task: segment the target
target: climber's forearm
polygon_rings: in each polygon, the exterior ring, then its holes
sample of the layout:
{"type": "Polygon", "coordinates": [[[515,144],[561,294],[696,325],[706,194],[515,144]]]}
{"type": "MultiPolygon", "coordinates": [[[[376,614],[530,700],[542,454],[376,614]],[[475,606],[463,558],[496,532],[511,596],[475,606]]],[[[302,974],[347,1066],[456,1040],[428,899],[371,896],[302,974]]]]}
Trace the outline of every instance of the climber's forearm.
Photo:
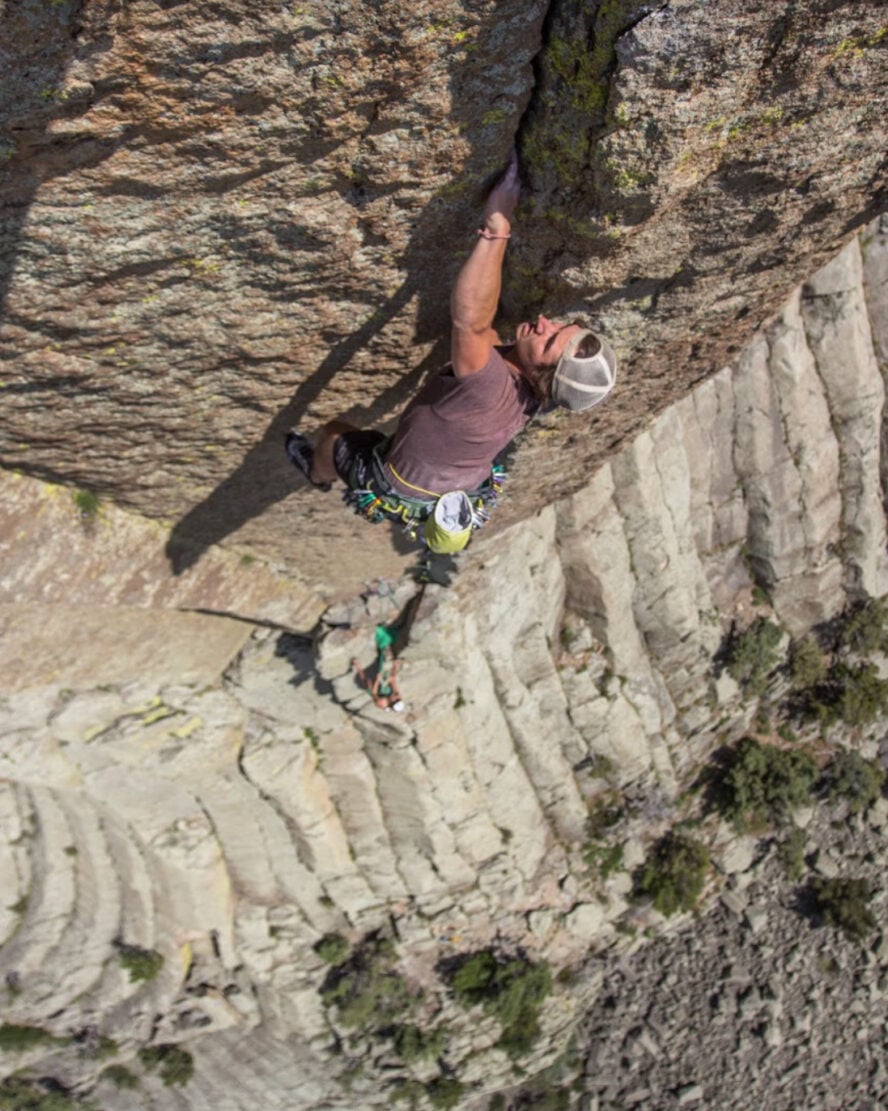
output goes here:
{"type": "Polygon", "coordinates": [[[451,358],[454,375],[461,377],[482,370],[489,362],[493,346],[499,342],[493,327],[500,294],[505,250],[511,231],[511,219],[519,194],[517,158],[513,150],[504,175],[491,191],[486,200],[482,227],[469,257],[459,273],[451,295],[451,358]]]}
{"type": "Polygon", "coordinates": [[[483,229],[490,238],[479,235],[471,253],[461,269],[454,285],[451,297],[451,317],[454,328],[474,334],[483,334],[492,328],[498,305],[501,288],[503,262],[510,229],[509,220],[499,212],[485,218],[483,229]]]}

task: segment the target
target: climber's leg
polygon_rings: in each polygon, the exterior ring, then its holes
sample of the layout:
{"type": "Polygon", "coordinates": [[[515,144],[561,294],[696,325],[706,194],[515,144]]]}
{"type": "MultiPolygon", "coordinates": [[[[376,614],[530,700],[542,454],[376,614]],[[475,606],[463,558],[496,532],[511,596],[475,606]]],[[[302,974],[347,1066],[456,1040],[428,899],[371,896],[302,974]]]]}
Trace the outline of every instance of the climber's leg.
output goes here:
{"type": "Polygon", "coordinates": [[[323,426],[315,446],[314,455],[310,476],[311,480],[316,483],[333,483],[341,474],[336,468],[335,458],[338,439],[345,433],[358,431],[357,427],[341,420],[334,420],[323,426]]]}

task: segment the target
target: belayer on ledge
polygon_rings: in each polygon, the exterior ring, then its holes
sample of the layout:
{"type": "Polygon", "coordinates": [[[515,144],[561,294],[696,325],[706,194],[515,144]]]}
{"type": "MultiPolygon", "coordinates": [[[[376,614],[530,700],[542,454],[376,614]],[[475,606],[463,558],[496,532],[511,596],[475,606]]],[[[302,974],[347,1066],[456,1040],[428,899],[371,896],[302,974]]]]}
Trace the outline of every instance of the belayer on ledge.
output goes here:
{"type": "Polygon", "coordinates": [[[325,487],[339,478],[347,485],[346,501],[371,520],[399,519],[434,552],[457,552],[466,546],[473,530],[487,518],[486,507],[494,504],[500,476],[493,461],[540,408],[554,403],[576,411],[593,407],[607,396],[615,382],[616,357],[607,342],[578,323],[556,323],[541,315],[533,322],[520,323],[512,345],[502,345],[493,325],[500,294],[503,261],[519,192],[517,156],[513,153],[505,173],[489,194],[475,245],[459,273],[451,295],[451,362],[429,380],[403,411],[393,437],[333,420],[324,426],[314,447],[295,429],[286,436],[288,458],[315,484],[325,487]]]}

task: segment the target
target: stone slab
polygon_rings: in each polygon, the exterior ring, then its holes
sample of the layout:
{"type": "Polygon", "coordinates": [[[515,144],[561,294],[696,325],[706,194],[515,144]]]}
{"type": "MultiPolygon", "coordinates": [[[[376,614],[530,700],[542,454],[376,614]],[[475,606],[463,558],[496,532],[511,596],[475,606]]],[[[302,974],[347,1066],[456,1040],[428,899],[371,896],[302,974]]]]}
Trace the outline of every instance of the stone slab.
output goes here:
{"type": "Polygon", "coordinates": [[[297,631],[311,631],[325,604],[294,575],[280,573],[247,553],[215,546],[201,553],[170,548],[170,531],[161,523],[103,502],[92,503],[77,489],[53,485],[0,469],[0,602],[28,602],[69,605],[114,605],[219,612],[275,624],[297,631]],[[78,494],[89,511],[78,508],[78,494]]]}
{"type": "Polygon", "coordinates": [[[216,616],[119,607],[86,607],[44,606],[26,603],[0,604],[0,695],[47,686],[82,688],[135,681],[160,686],[170,683],[196,685],[214,681],[248,640],[253,627],[245,622],[216,616]]]}

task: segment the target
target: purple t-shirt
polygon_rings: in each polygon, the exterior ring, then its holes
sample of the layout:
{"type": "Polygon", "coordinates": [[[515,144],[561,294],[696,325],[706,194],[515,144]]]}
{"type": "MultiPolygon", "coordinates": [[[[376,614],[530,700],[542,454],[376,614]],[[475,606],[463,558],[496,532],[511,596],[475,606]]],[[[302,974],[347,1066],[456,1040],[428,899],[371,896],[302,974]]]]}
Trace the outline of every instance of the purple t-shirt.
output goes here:
{"type": "Polygon", "coordinates": [[[511,370],[497,350],[492,348],[490,357],[482,369],[463,378],[457,378],[449,365],[431,379],[408,405],[401,417],[390,449],[386,457],[385,472],[393,487],[405,494],[416,494],[415,487],[437,495],[454,490],[472,491],[488,478],[493,459],[527,423],[537,407],[537,400],[529,383],[511,370]]]}

